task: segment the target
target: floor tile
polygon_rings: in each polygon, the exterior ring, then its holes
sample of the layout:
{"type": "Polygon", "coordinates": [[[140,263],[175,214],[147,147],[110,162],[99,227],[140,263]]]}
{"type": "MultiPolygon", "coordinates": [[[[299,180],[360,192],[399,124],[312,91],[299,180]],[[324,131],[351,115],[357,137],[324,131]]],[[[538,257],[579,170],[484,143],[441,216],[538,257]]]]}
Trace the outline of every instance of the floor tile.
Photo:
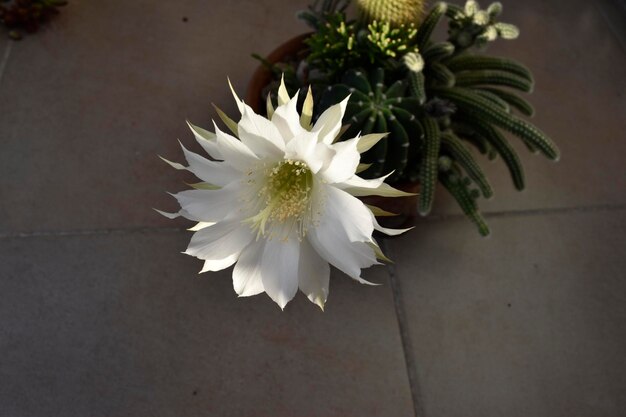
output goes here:
{"type": "Polygon", "coordinates": [[[412,402],[391,291],[384,268],[370,269],[363,277],[384,284],[376,287],[360,285],[336,272],[332,277],[330,296],[324,313],[300,294],[282,311],[265,295],[238,299],[233,290],[229,272],[197,275],[202,262],[180,253],[186,246],[190,233],[162,231],[55,237],[7,238],[0,240],[0,315],[2,322],[0,329],[0,414],[13,417],[62,416],[284,416],[412,416],[412,402]]]}
{"type": "Polygon", "coordinates": [[[285,0],[270,2],[243,1],[207,3],[190,0],[177,2],[119,1],[70,3],[50,26],[14,45],[0,87],[0,135],[2,142],[0,173],[0,232],[110,228],[133,225],[150,226],[169,224],[167,220],[151,212],[151,207],[175,208],[165,192],[183,189],[186,177],[178,175],[157,158],[158,154],[174,159],[182,159],[177,137],[193,149],[199,149],[185,124],[185,118],[207,127],[215,113],[211,108],[212,101],[231,113],[235,107],[226,82],[228,75],[243,96],[250,75],[259,63],[250,56],[254,51],[264,55],[285,39],[305,31],[307,27],[295,18],[295,13],[306,6],[285,0]]]}
{"type": "Polygon", "coordinates": [[[489,416],[618,416],[626,409],[626,327],[625,281],[626,211],[591,211],[531,216],[504,216],[491,219],[499,231],[490,238],[479,238],[461,219],[425,224],[403,237],[390,242],[404,302],[420,390],[426,417],[489,416]]]}

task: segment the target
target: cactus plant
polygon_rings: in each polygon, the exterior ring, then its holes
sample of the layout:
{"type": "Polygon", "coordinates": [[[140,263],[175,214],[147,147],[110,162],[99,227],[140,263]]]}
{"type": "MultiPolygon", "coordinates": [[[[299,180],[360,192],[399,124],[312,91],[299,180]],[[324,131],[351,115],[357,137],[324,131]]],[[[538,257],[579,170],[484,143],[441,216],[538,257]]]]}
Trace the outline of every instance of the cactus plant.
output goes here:
{"type": "Polygon", "coordinates": [[[363,70],[351,70],[345,73],[341,83],[331,86],[323,96],[320,106],[326,108],[351,94],[351,98],[347,106],[344,121],[351,125],[346,132],[346,136],[364,135],[373,132],[389,132],[388,136],[381,141],[363,156],[362,162],[372,165],[361,174],[366,177],[378,177],[385,173],[395,171],[390,177],[391,181],[402,178],[410,155],[417,155],[422,144],[422,127],[413,113],[420,107],[417,99],[406,95],[407,83],[403,80],[398,80],[388,87],[385,83],[385,70],[377,67],[369,75],[363,70]]]}
{"type": "Polygon", "coordinates": [[[420,22],[424,8],[425,0],[358,0],[357,3],[361,18],[365,22],[369,23],[374,21],[387,22],[393,26],[397,26],[411,23],[416,24],[420,22]]]}
{"type": "Polygon", "coordinates": [[[391,173],[387,182],[419,180],[421,187],[417,210],[424,216],[431,211],[439,183],[451,194],[483,236],[490,232],[479,211],[477,201],[479,197],[490,198],[494,192],[472,148],[491,160],[499,157],[509,170],[515,188],[521,190],[525,187],[524,173],[520,158],[502,131],[518,136],[527,148],[552,160],[559,160],[559,151],[551,139],[538,128],[523,118],[534,115],[534,107],[520,94],[533,92],[534,82],[531,70],[513,59],[486,55],[479,53],[487,43],[499,39],[514,39],[520,34],[516,26],[498,21],[503,5],[494,2],[483,11],[475,0],[468,0],[463,7],[443,2],[435,4],[422,19],[421,8],[413,7],[412,11],[420,11],[419,15],[407,18],[399,4],[405,5],[422,3],[415,1],[358,0],[361,21],[349,21],[343,10],[333,15],[325,14],[325,22],[309,39],[310,54],[307,60],[311,72],[318,71],[326,77],[317,90],[322,96],[313,119],[328,107],[350,96],[343,122],[347,125],[347,137],[388,131],[388,136],[363,154],[360,176],[372,178],[391,173]],[[441,42],[432,39],[436,26],[447,17],[449,37],[441,42]]]}

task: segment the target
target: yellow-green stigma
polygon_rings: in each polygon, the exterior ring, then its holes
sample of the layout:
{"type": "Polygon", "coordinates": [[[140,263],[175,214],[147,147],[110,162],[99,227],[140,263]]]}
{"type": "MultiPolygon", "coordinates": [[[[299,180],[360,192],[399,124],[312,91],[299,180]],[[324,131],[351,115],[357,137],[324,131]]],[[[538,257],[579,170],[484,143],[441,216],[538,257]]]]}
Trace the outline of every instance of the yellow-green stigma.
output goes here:
{"type": "Polygon", "coordinates": [[[270,238],[277,234],[284,238],[288,237],[294,226],[297,228],[298,238],[303,237],[306,233],[307,222],[310,212],[310,199],[313,182],[313,176],[307,165],[301,161],[285,160],[266,170],[266,183],[259,191],[258,196],[264,208],[256,215],[249,219],[253,229],[258,231],[257,237],[265,235],[268,222],[279,228],[272,227],[270,238]]]}

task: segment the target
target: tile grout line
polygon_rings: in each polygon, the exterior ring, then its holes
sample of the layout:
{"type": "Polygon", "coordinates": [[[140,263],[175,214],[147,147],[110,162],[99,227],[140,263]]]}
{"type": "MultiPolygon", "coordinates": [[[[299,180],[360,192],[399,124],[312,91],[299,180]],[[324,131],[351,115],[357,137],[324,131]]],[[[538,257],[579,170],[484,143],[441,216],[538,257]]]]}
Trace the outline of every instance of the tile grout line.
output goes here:
{"type": "MultiPolygon", "coordinates": [[[[417,369],[416,362],[413,356],[412,344],[408,330],[406,315],[399,280],[395,268],[392,264],[387,264],[386,268],[389,275],[395,311],[399,329],[409,384],[415,417],[425,417],[425,413],[422,404],[422,398],[417,375],[417,369]]],[[[391,250],[386,239],[382,239],[381,244],[383,251],[392,257],[391,250]]]]}
{"type": "Polygon", "coordinates": [[[3,76],[9,59],[12,48],[12,46],[14,42],[10,40],[7,45],[4,51],[4,53],[0,62],[0,83],[2,82],[3,76]]]}
{"type": "Polygon", "coordinates": [[[105,235],[119,235],[135,233],[159,233],[182,232],[189,230],[183,227],[137,227],[135,228],[120,228],[98,229],[73,230],[67,231],[20,232],[12,233],[0,233],[0,239],[23,238],[54,237],[90,236],[105,235]]]}
{"type": "MultiPolygon", "coordinates": [[[[49,237],[68,237],[75,236],[120,234],[133,233],[166,232],[180,232],[187,231],[187,227],[131,227],[129,228],[109,228],[77,230],[45,231],[5,232],[0,232],[0,239],[26,238],[49,237]]],[[[573,207],[511,211],[487,212],[482,214],[487,218],[498,218],[534,216],[556,214],[567,214],[621,211],[626,209],[626,205],[596,205],[598,206],[573,207]]],[[[420,222],[436,222],[466,218],[464,214],[458,214],[451,214],[431,215],[427,217],[420,217],[420,222]]]]}
{"type": "MultiPolygon", "coordinates": [[[[540,209],[514,210],[487,212],[482,213],[485,218],[524,217],[557,214],[573,214],[582,213],[609,212],[626,210],[626,205],[622,204],[610,205],[604,205],[573,207],[552,208],[540,209]]],[[[433,221],[433,222],[465,218],[465,214],[459,213],[455,214],[448,214],[430,215],[427,217],[420,217],[420,221],[433,221]]]]}

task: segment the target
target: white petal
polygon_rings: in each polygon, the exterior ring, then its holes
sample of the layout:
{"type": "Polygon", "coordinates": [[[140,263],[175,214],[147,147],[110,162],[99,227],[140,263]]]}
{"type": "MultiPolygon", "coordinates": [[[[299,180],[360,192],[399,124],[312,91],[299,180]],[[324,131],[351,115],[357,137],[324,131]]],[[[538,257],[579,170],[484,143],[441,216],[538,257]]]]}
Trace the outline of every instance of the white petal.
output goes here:
{"type": "Polygon", "coordinates": [[[359,137],[336,143],[331,148],[336,151],[327,167],[320,172],[321,177],[328,183],[332,184],[344,181],[354,176],[360,160],[360,154],[357,149],[357,145],[359,137]]]}
{"type": "Polygon", "coordinates": [[[249,171],[260,159],[245,145],[238,139],[220,130],[214,121],[218,149],[226,161],[235,168],[240,171],[249,171]]]}
{"type": "Polygon", "coordinates": [[[216,271],[220,271],[229,267],[233,265],[237,260],[240,255],[240,252],[236,252],[221,259],[205,259],[203,267],[200,273],[203,273],[211,271],[215,272],[216,271]]]}
{"type": "Polygon", "coordinates": [[[252,296],[264,292],[264,289],[261,277],[261,265],[263,254],[265,240],[260,240],[249,245],[242,251],[239,259],[234,268],[233,273],[233,286],[236,293],[240,296],[252,296]]]}
{"type": "Polygon", "coordinates": [[[205,151],[212,157],[218,159],[223,159],[217,147],[216,135],[214,133],[194,125],[187,121],[187,123],[193,134],[196,140],[205,151]]]}
{"type": "Polygon", "coordinates": [[[326,196],[324,216],[336,222],[337,226],[342,228],[345,234],[350,242],[362,242],[370,240],[374,229],[373,216],[370,210],[361,201],[347,193],[331,186],[326,186],[325,189],[326,196]]]}
{"type": "Polygon", "coordinates": [[[296,238],[292,237],[286,240],[280,239],[276,239],[266,240],[261,267],[261,274],[264,288],[267,294],[283,309],[288,302],[294,297],[298,289],[299,242],[296,238]]]}
{"type": "Polygon", "coordinates": [[[298,92],[294,97],[285,104],[276,108],[272,117],[271,121],[279,130],[285,142],[287,142],[297,135],[306,130],[300,125],[300,116],[297,111],[297,103],[299,95],[298,92]]]}
{"type": "Polygon", "coordinates": [[[198,231],[216,224],[216,222],[198,222],[196,225],[191,228],[187,229],[189,231],[198,231]]]}
{"type": "Polygon", "coordinates": [[[179,142],[189,166],[188,170],[202,180],[218,186],[223,186],[237,179],[241,174],[225,162],[212,161],[188,150],[179,142]]]}
{"type": "Polygon", "coordinates": [[[302,132],[287,143],[285,153],[285,158],[289,159],[298,160],[305,162],[313,174],[315,174],[322,168],[324,161],[318,157],[315,151],[318,144],[317,141],[317,134],[303,130],[302,132]]]}
{"type": "MultiPolygon", "coordinates": [[[[206,228],[194,233],[187,249],[184,253],[205,260],[218,261],[222,264],[234,256],[237,258],[241,252],[252,240],[254,236],[250,227],[242,227],[239,221],[218,222],[216,225],[206,228]]],[[[223,267],[231,266],[234,260],[223,267]]]]}
{"type": "Polygon", "coordinates": [[[174,219],[179,217],[182,215],[179,213],[172,213],[166,212],[156,209],[153,208],[153,210],[154,210],[160,214],[170,219],[174,219]]]}
{"type": "MultiPolygon", "coordinates": [[[[353,278],[359,280],[360,278],[360,269],[370,266],[374,264],[378,264],[374,251],[367,243],[361,242],[351,242],[339,218],[330,215],[326,215],[327,205],[316,223],[308,229],[307,238],[313,247],[323,258],[342,271],[353,278]]],[[[323,197],[322,192],[314,187],[313,199],[315,208],[319,206],[319,199],[323,197]]]]}
{"type": "Polygon", "coordinates": [[[235,181],[220,189],[214,190],[186,190],[173,195],[178,201],[182,209],[181,214],[183,214],[183,210],[191,215],[192,219],[207,222],[215,222],[220,221],[237,211],[237,209],[240,205],[238,200],[241,194],[241,186],[239,182],[235,181]]]}
{"type": "Polygon", "coordinates": [[[231,92],[235,100],[239,110],[243,115],[244,107],[244,103],[238,96],[235,91],[229,78],[227,78],[229,86],[231,90],[231,92]]]}
{"type": "Polygon", "coordinates": [[[360,276],[362,267],[363,269],[376,264],[380,264],[376,259],[375,252],[367,243],[361,242],[350,242],[345,236],[341,236],[341,233],[336,233],[330,228],[318,229],[309,229],[308,240],[314,248],[324,259],[343,272],[352,278],[360,282],[364,281],[360,276]]]}
{"type": "Polygon", "coordinates": [[[336,152],[331,146],[324,143],[318,141],[314,151],[314,156],[316,160],[322,161],[322,166],[319,170],[324,170],[328,168],[334,157],[336,152]]]}
{"type": "Polygon", "coordinates": [[[375,179],[367,180],[357,176],[356,175],[344,182],[335,184],[336,187],[344,190],[350,194],[357,197],[364,196],[369,196],[373,195],[389,197],[406,197],[416,195],[399,190],[398,190],[383,182],[393,172],[385,176],[375,179]]]}
{"type": "Polygon", "coordinates": [[[381,177],[373,179],[364,179],[356,175],[337,185],[336,186],[343,189],[350,188],[370,188],[374,189],[380,187],[383,183],[385,179],[391,175],[391,173],[381,177]]]}
{"type": "Polygon", "coordinates": [[[333,143],[335,138],[341,129],[341,123],[350,95],[341,102],[328,108],[318,119],[311,131],[318,132],[320,141],[329,145],[333,143]]]}
{"type": "Polygon", "coordinates": [[[414,228],[414,226],[409,228],[401,229],[394,229],[382,227],[378,222],[373,213],[370,210],[370,212],[374,226],[374,229],[390,236],[396,236],[406,232],[414,228]]]}
{"type": "Polygon", "coordinates": [[[238,125],[239,136],[242,142],[258,156],[263,157],[269,156],[282,157],[284,153],[285,144],[277,127],[267,119],[255,113],[250,107],[246,105],[243,116],[238,125]]]}
{"type": "Polygon", "coordinates": [[[312,302],[316,304],[323,310],[329,291],[330,266],[313,248],[307,240],[303,240],[300,245],[300,254],[298,270],[299,280],[299,288],[308,298],[312,302]]]}

